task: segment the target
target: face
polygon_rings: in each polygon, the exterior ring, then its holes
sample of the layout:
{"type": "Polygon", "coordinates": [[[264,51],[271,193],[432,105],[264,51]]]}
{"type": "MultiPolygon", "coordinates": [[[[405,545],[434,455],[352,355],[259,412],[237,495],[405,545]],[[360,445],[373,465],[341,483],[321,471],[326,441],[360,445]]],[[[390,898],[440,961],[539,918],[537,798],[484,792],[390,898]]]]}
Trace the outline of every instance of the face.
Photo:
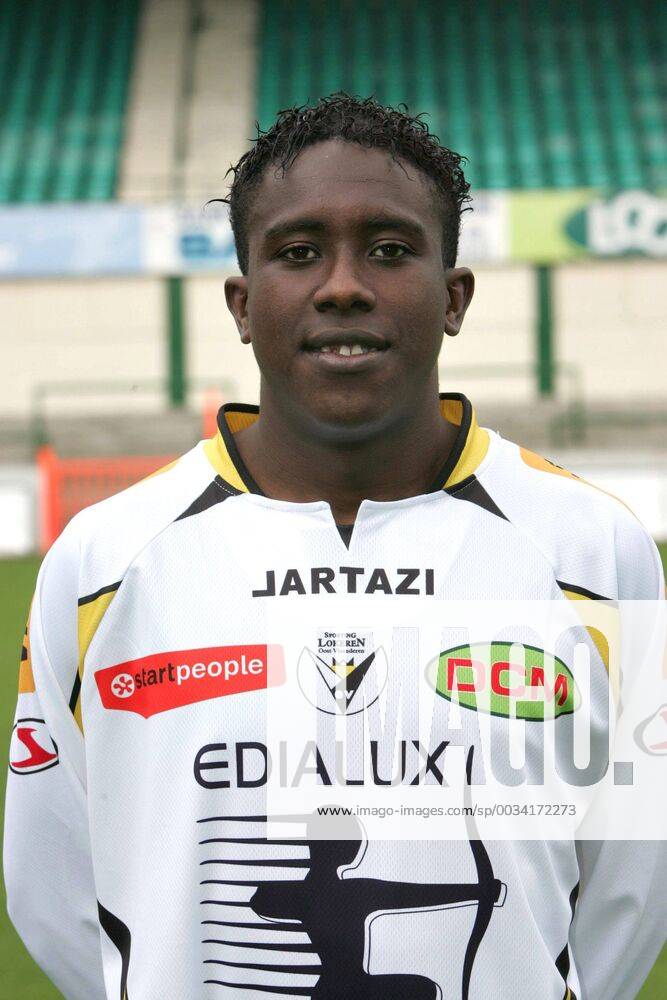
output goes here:
{"type": "Polygon", "coordinates": [[[269,167],[256,191],[249,222],[249,275],[226,280],[226,297],[244,343],[252,345],[261,374],[261,407],[297,422],[305,433],[353,440],[386,430],[437,389],[437,361],[444,333],[456,335],[473,292],[473,275],[465,268],[445,270],[442,259],[441,215],[429,177],[410,164],[397,164],[387,152],[333,139],[306,148],[284,174],[269,167]]]}

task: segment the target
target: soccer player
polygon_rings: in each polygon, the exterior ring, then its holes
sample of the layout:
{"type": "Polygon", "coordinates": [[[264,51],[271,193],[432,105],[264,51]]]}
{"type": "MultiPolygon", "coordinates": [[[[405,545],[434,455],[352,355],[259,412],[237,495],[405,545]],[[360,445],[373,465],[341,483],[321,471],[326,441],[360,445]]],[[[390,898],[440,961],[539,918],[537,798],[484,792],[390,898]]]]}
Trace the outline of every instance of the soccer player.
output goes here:
{"type": "MultiPolygon", "coordinates": [[[[422,121],[376,103],[337,93],[311,107],[284,111],[235,166],[229,201],[241,275],[226,280],[226,295],[243,343],[252,346],[261,374],[260,405],[226,404],[219,413],[219,433],[158,474],[74,517],[45,559],[37,582],[23,654],[7,796],[5,867],[10,915],[32,955],[69,1000],[237,1000],[415,998],[458,1000],[629,1000],[636,995],[660,947],[664,930],[664,864],[659,846],[608,841],[481,840],[472,827],[469,840],[429,840],[369,839],[355,815],[319,838],[311,815],[305,839],[268,835],[266,726],[273,699],[301,690],[322,716],[372,728],[383,699],[433,654],[397,640],[378,684],[382,655],[362,620],[326,629],[341,597],[410,618],[443,599],[556,601],[659,599],[664,583],[655,545],[625,506],[544,459],[479,426],[470,402],[458,393],[439,393],[437,365],[444,335],[457,336],[473,293],[473,274],[456,263],[460,218],[469,196],[459,156],[439,145],[422,121]],[[267,624],[285,618],[298,633],[276,653],[267,624]]],[[[408,712],[398,712],[396,750],[376,741],[347,775],[364,792],[387,790],[392,763],[403,786],[438,783],[449,754],[447,737],[423,755],[408,712]]],[[[336,777],[325,748],[309,756],[296,723],[289,743],[306,771],[336,794],[336,777]]],[[[469,797],[480,761],[476,704],[460,708],[469,797]]],[[[563,745],[572,735],[572,663],[563,665],[555,731],[563,745]]],[[[444,678],[433,703],[434,730],[447,735],[450,705],[444,678]]],[[[606,664],[597,656],[590,698],[606,699],[606,664]]],[[[500,737],[509,730],[501,688],[491,722],[500,737]]],[[[593,743],[606,733],[604,718],[592,705],[593,743]]],[[[536,740],[543,718],[533,705],[531,736],[536,740]]],[[[534,778],[530,743],[522,780],[534,778]]]]}

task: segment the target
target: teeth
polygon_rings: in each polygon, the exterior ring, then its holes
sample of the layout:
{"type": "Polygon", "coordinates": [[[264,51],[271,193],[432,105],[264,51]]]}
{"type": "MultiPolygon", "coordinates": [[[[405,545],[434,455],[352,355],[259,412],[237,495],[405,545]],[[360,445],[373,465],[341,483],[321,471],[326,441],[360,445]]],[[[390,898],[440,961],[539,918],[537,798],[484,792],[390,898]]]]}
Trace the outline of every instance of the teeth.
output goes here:
{"type": "Polygon", "coordinates": [[[344,356],[356,356],[366,354],[371,352],[376,353],[379,348],[371,347],[365,347],[359,344],[352,345],[326,345],[319,348],[319,353],[335,353],[344,356]]]}

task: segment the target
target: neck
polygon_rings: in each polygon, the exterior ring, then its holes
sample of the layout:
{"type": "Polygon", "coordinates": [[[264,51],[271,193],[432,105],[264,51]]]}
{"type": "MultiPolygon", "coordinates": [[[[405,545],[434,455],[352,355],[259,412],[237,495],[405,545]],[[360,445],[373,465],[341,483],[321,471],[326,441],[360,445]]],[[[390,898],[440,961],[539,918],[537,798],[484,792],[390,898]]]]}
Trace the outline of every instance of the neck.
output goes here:
{"type": "Polygon", "coordinates": [[[362,499],[382,501],[400,499],[421,494],[432,488],[435,479],[450,453],[459,429],[442,418],[437,391],[426,398],[425,405],[412,411],[394,426],[363,440],[349,442],[308,434],[262,396],[259,419],[234,437],[243,461],[263,492],[274,499],[302,502],[324,499],[329,503],[336,523],[353,523],[362,499]]]}

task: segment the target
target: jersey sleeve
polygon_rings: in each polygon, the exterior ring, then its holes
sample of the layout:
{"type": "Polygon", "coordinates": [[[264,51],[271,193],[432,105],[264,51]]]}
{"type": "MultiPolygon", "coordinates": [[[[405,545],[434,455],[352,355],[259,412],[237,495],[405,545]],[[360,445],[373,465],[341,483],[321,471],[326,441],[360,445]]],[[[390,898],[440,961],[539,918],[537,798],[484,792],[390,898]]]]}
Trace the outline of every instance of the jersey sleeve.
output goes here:
{"type": "MultiPolygon", "coordinates": [[[[664,841],[583,840],[576,843],[580,872],[580,889],[570,936],[570,944],[581,983],[583,997],[587,1000],[634,1000],[651,969],[667,937],[667,849],[664,841]]],[[[664,580],[661,562],[656,545],[636,521],[619,532],[617,538],[617,557],[619,596],[626,600],[664,600],[664,580]]]]}
{"type": "Polygon", "coordinates": [[[102,966],[99,923],[88,829],[83,738],[70,709],[68,688],[76,674],[78,658],[77,625],[78,547],[75,526],[69,526],[47,556],[38,577],[21,658],[18,699],[10,748],[4,835],[4,869],[9,915],[30,954],[68,1000],[103,1000],[106,996],[102,966]]]}

